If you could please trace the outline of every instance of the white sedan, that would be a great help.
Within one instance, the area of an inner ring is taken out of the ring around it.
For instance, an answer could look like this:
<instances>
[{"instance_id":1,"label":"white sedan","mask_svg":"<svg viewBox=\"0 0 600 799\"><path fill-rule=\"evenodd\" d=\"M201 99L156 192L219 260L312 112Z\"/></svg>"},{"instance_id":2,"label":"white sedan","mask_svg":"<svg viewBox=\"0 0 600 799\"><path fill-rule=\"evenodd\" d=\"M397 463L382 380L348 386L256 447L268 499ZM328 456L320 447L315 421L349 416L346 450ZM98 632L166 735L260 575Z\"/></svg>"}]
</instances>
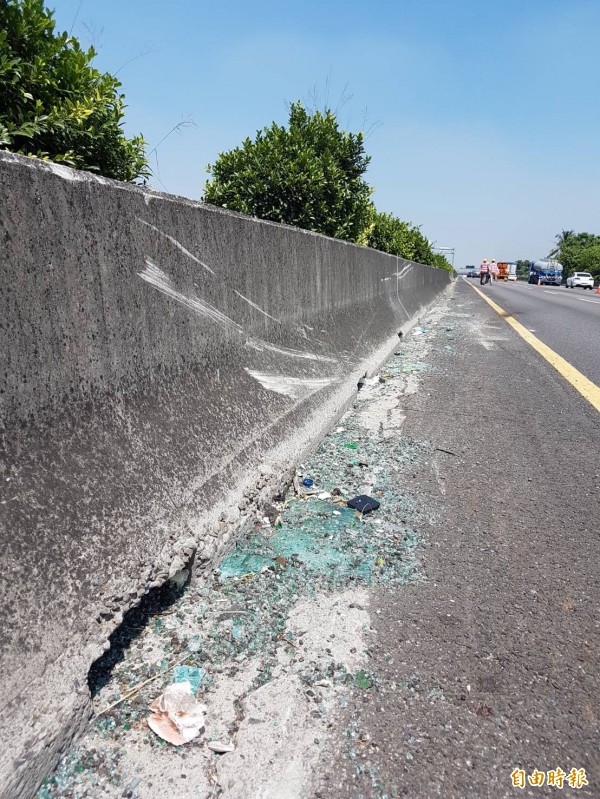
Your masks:
<instances>
[{"instance_id":1,"label":"white sedan","mask_svg":"<svg viewBox=\"0 0 600 799\"><path fill-rule=\"evenodd\" d=\"M581 287L587 289L593 290L594 281L593 277L590 273L582 272L577 272L567 278L566 287L570 288Z\"/></svg>"}]
</instances>

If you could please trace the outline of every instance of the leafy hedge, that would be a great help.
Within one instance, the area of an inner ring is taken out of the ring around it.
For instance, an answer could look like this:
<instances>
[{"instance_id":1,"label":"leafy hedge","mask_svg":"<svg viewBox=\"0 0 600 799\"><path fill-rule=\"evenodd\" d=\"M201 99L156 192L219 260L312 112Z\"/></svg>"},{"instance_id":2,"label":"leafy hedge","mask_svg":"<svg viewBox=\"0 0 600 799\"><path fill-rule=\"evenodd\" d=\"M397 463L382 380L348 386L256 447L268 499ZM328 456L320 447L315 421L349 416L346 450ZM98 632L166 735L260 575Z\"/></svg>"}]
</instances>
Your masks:
<instances>
[{"instance_id":1,"label":"leafy hedge","mask_svg":"<svg viewBox=\"0 0 600 799\"><path fill-rule=\"evenodd\" d=\"M62 163L72 167L99 173L107 177L130 181L149 174L142 135L127 139L122 129L125 106L124 95L119 93L120 83L115 76L101 72L90 65L95 53L94 49L83 50L77 40L66 33L56 33L52 12L44 8L43 0L0 0L0 148Z\"/></svg>"},{"instance_id":2,"label":"leafy hedge","mask_svg":"<svg viewBox=\"0 0 600 799\"><path fill-rule=\"evenodd\" d=\"M322 113L318 111L311 115L297 102L290 106L288 127L273 124L258 132L253 140L247 138L241 146L220 155L214 164L207 167L212 178L205 185L204 201L264 219L285 223L350 241L356 241L366 224L369 214L371 189L362 177L370 160L365 154L362 134L347 133L340 130L335 115L329 111Z\"/></svg>"},{"instance_id":3,"label":"leafy hedge","mask_svg":"<svg viewBox=\"0 0 600 799\"><path fill-rule=\"evenodd\" d=\"M285 223L368 246L395 255L452 271L452 267L443 256L434 253L427 239L417 226L400 220L391 214L377 211L370 199L372 189L363 178L371 158L365 154L363 134L340 130L335 114L329 110L308 113L299 101L290 105L288 127L273 123L257 133L254 139L246 138L239 147L220 154L214 164L208 166L210 177L205 186L204 201L264 219Z\"/></svg>"}]
</instances>

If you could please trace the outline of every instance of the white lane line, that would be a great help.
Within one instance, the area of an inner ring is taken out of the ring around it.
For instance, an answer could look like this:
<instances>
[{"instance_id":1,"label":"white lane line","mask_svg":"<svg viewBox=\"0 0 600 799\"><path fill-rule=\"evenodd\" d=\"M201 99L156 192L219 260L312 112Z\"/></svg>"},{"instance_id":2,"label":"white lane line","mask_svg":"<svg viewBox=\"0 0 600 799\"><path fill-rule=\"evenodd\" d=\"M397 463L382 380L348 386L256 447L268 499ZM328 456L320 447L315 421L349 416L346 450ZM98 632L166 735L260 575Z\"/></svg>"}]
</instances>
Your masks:
<instances>
[{"instance_id":1,"label":"white lane line","mask_svg":"<svg viewBox=\"0 0 600 799\"><path fill-rule=\"evenodd\" d=\"M545 293L549 293L555 296L559 296L570 297L577 300L600 305L600 300L585 299L580 297L573 296L572 294L550 289L543 288L542 291ZM532 284L525 284L525 286L528 290L532 290L540 287L536 286ZM463 279L468 283L468 282L463 275ZM558 286L554 288L556 289L562 288Z\"/></svg>"},{"instance_id":2,"label":"white lane line","mask_svg":"<svg viewBox=\"0 0 600 799\"><path fill-rule=\"evenodd\" d=\"M585 299L580 297L573 296L572 294L566 294L560 293L546 289L543 289L544 293L549 293L558 296L570 297L579 301L588 302L594 304L600 304L600 300Z\"/></svg>"}]
</instances>

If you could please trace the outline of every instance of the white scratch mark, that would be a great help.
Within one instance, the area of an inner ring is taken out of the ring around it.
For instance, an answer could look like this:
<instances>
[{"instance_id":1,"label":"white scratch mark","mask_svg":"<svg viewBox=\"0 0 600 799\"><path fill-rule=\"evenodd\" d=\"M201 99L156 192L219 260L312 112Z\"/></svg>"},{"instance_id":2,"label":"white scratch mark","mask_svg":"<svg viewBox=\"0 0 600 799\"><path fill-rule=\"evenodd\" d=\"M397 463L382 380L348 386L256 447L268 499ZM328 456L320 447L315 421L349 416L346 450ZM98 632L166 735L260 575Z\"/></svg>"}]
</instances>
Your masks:
<instances>
[{"instance_id":1,"label":"white scratch mark","mask_svg":"<svg viewBox=\"0 0 600 799\"><path fill-rule=\"evenodd\" d=\"M400 305L407 317L407 318L411 318L411 314L407 310L401 299L400 300L399 282L410 270L414 266L411 264L406 264L400 272L396 271L395 275L396 277L396 297L397 301ZM396 258L396 263L398 266L398 258Z\"/></svg>"},{"instance_id":2,"label":"white scratch mark","mask_svg":"<svg viewBox=\"0 0 600 799\"><path fill-rule=\"evenodd\" d=\"M50 171L64 179L73 182L90 182L90 177L88 173L84 174L80 173L75 170L64 165L52 162L44 162L45 167Z\"/></svg>"},{"instance_id":3,"label":"white scratch mark","mask_svg":"<svg viewBox=\"0 0 600 799\"><path fill-rule=\"evenodd\" d=\"M398 278L396 279L401 279L413 268L413 264L406 264L400 272L396 272L392 274L392 278L394 276Z\"/></svg>"},{"instance_id":4,"label":"white scratch mark","mask_svg":"<svg viewBox=\"0 0 600 799\"><path fill-rule=\"evenodd\" d=\"M495 344L491 340L481 339L479 343L487 350L491 350L495 348Z\"/></svg>"},{"instance_id":5,"label":"white scratch mark","mask_svg":"<svg viewBox=\"0 0 600 799\"><path fill-rule=\"evenodd\" d=\"M257 305L249 299L236 290L234 290L234 293L256 310L268 318L280 324L282 324L280 320L272 316Z\"/></svg>"},{"instance_id":6,"label":"white scratch mark","mask_svg":"<svg viewBox=\"0 0 600 799\"><path fill-rule=\"evenodd\" d=\"M261 339L256 339L250 338L246 340L246 345L258 351L266 350L290 357L323 362L337 363L337 359L312 353L274 345Z\"/></svg>"},{"instance_id":7,"label":"white scratch mark","mask_svg":"<svg viewBox=\"0 0 600 799\"><path fill-rule=\"evenodd\" d=\"M302 378L256 371L246 368L245 370L249 375L255 379L266 389L289 397L293 399L298 399L313 393L329 385L333 382L334 378Z\"/></svg>"},{"instance_id":8,"label":"white scratch mark","mask_svg":"<svg viewBox=\"0 0 600 799\"><path fill-rule=\"evenodd\" d=\"M216 276L214 271L207 265L199 259L188 250L177 240L173 237L159 229L150 223L137 216L138 221L147 226L167 239L178 249L184 254L206 270L214 276Z\"/></svg>"},{"instance_id":9,"label":"white scratch mark","mask_svg":"<svg viewBox=\"0 0 600 799\"><path fill-rule=\"evenodd\" d=\"M168 275L157 266L150 258L146 257L146 268L137 275L168 296L195 312L211 319L225 329L245 336L245 345L260 352L265 350L289 357L307 360L329 363L338 363L335 358L275 345L261 339L247 337L242 327L213 306L194 295L187 296L173 287L171 280Z\"/></svg>"},{"instance_id":10,"label":"white scratch mark","mask_svg":"<svg viewBox=\"0 0 600 799\"><path fill-rule=\"evenodd\" d=\"M236 323L213 306L193 295L188 297L173 287L170 278L150 258L146 258L146 268L137 275L160 291L196 313L209 318L226 330L231 330L243 335L243 329Z\"/></svg>"}]
</instances>

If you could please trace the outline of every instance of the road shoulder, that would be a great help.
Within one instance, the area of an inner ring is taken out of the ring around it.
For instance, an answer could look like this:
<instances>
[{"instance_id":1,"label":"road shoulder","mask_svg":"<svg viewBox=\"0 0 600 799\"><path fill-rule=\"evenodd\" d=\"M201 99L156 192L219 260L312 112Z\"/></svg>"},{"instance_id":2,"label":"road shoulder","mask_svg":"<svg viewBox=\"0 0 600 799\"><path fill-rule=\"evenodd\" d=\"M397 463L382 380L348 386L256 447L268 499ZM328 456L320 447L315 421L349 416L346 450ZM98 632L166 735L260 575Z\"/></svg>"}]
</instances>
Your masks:
<instances>
[{"instance_id":1,"label":"road shoulder","mask_svg":"<svg viewBox=\"0 0 600 799\"><path fill-rule=\"evenodd\" d=\"M397 488L419 495L420 508L431 508L431 520L420 527L428 542L422 553L427 582L394 590L373 589L370 603L374 629L369 638L369 668L376 678L370 691L355 695L336 731L337 747L322 758L319 795L330 797L390 796L445 797L551 796L556 789L546 787L512 788L511 774L516 767L526 772L585 769L591 785L577 790L577 796L597 796L600 774L598 684L600 635L598 562L600 417L466 286L458 285L455 298L435 328L430 370L424 375L419 393L400 400L407 419L402 434L432 444L429 456L404 472ZM448 329L453 330L452 352L446 350Z\"/></svg>"}]
</instances>

